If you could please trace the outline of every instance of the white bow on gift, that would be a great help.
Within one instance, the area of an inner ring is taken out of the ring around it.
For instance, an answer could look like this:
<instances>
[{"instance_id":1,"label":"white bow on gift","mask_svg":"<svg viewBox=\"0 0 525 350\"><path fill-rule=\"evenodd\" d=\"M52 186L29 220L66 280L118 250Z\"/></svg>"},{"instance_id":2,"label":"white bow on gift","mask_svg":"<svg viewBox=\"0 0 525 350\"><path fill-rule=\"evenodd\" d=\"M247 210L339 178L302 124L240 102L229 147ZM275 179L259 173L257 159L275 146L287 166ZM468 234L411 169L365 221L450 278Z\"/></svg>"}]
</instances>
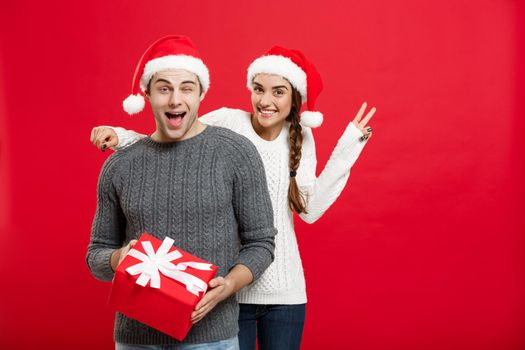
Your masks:
<instances>
[{"instance_id":1,"label":"white bow on gift","mask_svg":"<svg viewBox=\"0 0 525 350\"><path fill-rule=\"evenodd\" d=\"M160 273L184 284L187 290L193 294L198 296L200 292L205 292L207 289L207 283L200 279L184 271L188 267L200 270L206 270L211 271L212 264L195 262L183 262L175 265L171 261L178 259L183 255L177 250L169 252L170 248L173 246L174 240L166 236L156 253L150 241L145 241L141 242L146 254L132 248L128 254L140 260L142 262L127 268L125 271L133 275L141 274L137 280L136 283L144 287L150 282L150 287L160 289Z\"/></svg>"}]
</instances>

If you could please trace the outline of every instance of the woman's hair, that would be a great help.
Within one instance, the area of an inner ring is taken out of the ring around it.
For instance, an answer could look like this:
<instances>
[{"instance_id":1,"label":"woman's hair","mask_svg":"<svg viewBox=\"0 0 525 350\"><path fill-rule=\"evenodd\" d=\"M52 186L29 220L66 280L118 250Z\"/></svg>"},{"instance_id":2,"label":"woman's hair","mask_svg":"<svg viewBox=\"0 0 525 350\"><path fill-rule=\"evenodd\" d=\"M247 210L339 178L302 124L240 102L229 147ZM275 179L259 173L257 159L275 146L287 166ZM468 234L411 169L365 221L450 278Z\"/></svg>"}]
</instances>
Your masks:
<instances>
[{"instance_id":1,"label":"woman's hair","mask_svg":"<svg viewBox=\"0 0 525 350\"><path fill-rule=\"evenodd\" d=\"M288 198L290 209L294 210L297 214L303 213L307 213L306 208L306 201L304 195L301 193L297 184L295 176L301 160L301 151L303 138L302 133L302 128L300 124L300 119L299 115L302 102L301 94L292 86L292 105L290 113L286 119L286 121L290 122L289 136L290 146L289 160L290 178L290 182L288 192Z\"/></svg>"}]
</instances>

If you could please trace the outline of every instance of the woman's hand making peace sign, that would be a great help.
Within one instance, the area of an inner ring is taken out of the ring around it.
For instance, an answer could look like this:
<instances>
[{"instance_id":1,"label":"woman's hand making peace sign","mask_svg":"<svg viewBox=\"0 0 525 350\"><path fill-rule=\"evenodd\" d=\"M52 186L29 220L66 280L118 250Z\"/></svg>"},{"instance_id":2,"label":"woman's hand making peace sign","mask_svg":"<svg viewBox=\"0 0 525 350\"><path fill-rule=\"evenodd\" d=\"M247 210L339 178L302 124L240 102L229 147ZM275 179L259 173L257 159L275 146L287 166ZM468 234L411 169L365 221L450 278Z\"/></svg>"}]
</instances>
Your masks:
<instances>
[{"instance_id":1,"label":"woman's hand making peace sign","mask_svg":"<svg viewBox=\"0 0 525 350\"><path fill-rule=\"evenodd\" d=\"M359 128L363 134L359 141L364 141L368 139L372 136L372 128L367 125L370 120L376 112L376 108L374 107L363 117L365 111L367 106L367 102L364 102L352 122L355 126Z\"/></svg>"}]
</instances>

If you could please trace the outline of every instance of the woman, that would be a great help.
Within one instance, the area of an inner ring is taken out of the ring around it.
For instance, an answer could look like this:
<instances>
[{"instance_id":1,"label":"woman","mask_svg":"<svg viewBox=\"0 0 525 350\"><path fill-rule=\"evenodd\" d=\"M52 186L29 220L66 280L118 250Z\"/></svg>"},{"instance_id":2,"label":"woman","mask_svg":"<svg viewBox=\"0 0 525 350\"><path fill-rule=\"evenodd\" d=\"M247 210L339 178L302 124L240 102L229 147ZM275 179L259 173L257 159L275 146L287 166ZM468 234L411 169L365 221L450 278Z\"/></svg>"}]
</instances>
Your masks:
<instances>
[{"instance_id":1,"label":"woman","mask_svg":"<svg viewBox=\"0 0 525 350\"><path fill-rule=\"evenodd\" d=\"M275 260L260 279L239 292L237 298L240 304L239 329L240 349L255 349L256 338L260 349L299 349L305 317L306 294L305 281L293 224L293 210L307 223L312 223L322 216L340 194L348 179L350 171L371 134L372 129L366 126L376 111L374 107L364 116L367 103L363 104L353 121L348 125L320 176L316 177L316 161L315 146L311 128L321 125L323 115L313 111L316 99L322 89L321 79L316 69L301 52L276 46L253 62L248 69L247 85L251 92L252 112L224 108L211 112L200 119L204 123L228 128L245 136L254 143L263 160L274 212L275 226L279 232L276 237ZM126 147L145 136L120 128L98 127L93 129L91 140L102 151L108 146ZM301 104L307 101L307 111L300 114Z\"/></svg>"}]
</instances>

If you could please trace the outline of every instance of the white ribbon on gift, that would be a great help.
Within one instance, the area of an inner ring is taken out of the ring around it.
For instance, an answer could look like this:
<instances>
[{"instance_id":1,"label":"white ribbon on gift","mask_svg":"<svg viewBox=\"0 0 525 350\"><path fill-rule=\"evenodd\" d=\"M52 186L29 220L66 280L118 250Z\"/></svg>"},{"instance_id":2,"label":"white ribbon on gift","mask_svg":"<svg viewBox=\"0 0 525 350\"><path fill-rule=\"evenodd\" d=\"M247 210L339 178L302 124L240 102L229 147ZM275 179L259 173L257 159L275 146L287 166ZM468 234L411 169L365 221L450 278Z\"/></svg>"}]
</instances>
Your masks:
<instances>
[{"instance_id":1,"label":"white ribbon on gift","mask_svg":"<svg viewBox=\"0 0 525 350\"><path fill-rule=\"evenodd\" d=\"M166 237L157 251L155 251L150 241L145 241L141 242L146 254L135 249L131 249L128 254L142 261L127 268L125 271L134 276L140 274L139 278L137 279L136 283L144 287L150 282L150 287L160 289L160 273L185 285L187 290L193 294L198 296L200 292L205 292L207 288L207 283L200 279L184 271L189 267L200 270L206 270L211 271L212 264L196 262L182 262L174 265L171 261L178 259L183 255L177 250L169 252L170 248L173 246L174 240L168 237Z\"/></svg>"}]
</instances>

